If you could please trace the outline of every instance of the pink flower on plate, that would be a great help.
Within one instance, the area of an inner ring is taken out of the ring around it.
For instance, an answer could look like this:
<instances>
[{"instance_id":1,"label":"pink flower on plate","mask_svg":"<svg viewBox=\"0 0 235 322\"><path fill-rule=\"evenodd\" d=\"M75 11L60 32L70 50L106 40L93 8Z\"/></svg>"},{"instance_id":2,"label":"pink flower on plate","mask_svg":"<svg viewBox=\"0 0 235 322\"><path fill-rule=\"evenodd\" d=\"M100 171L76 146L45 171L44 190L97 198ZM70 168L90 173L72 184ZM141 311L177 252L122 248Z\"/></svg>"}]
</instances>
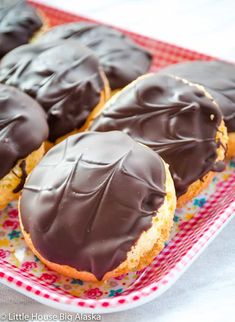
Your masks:
<instances>
[{"instance_id":1,"label":"pink flower on plate","mask_svg":"<svg viewBox=\"0 0 235 322\"><path fill-rule=\"evenodd\" d=\"M102 296L103 292L98 288L92 288L94 289L90 289L84 292L85 296L86 296L91 299L96 299L98 297Z\"/></svg>"},{"instance_id":2,"label":"pink flower on plate","mask_svg":"<svg viewBox=\"0 0 235 322\"><path fill-rule=\"evenodd\" d=\"M10 251L5 250L1 249L0 250L0 258L4 259L8 256L10 255Z\"/></svg>"},{"instance_id":3,"label":"pink flower on plate","mask_svg":"<svg viewBox=\"0 0 235 322\"><path fill-rule=\"evenodd\" d=\"M16 209L12 209L8 212L8 216L11 218L18 218L18 210Z\"/></svg>"},{"instance_id":4,"label":"pink flower on plate","mask_svg":"<svg viewBox=\"0 0 235 322\"><path fill-rule=\"evenodd\" d=\"M40 276L40 280L44 281L44 282L52 284L56 282L57 278L58 278L57 275L53 274L44 273Z\"/></svg>"},{"instance_id":5,"label":"pink flower on plate","mask_svg":"<svg viewBox=\"0 0 235 322\"><path fill-rule=\"evenodd\" d=\"M19 222L14 220L15 221L11 220L5 220L2 226L3 226L4 229L8 229L9 228L13 230L16 230L18 228L19 224Z\"/></svg>"},{"instance_id":6,"label":"pink flower on plate","mask_svg":"<svg viewBox=\"0 0 235 322\"><path fill-rule=\"evenodd\" d=\"M34 268L37 268L37 263L33 262L25 262L22 264L22 268L24 271L28 271Z\"/></svg>"}]
</instances>

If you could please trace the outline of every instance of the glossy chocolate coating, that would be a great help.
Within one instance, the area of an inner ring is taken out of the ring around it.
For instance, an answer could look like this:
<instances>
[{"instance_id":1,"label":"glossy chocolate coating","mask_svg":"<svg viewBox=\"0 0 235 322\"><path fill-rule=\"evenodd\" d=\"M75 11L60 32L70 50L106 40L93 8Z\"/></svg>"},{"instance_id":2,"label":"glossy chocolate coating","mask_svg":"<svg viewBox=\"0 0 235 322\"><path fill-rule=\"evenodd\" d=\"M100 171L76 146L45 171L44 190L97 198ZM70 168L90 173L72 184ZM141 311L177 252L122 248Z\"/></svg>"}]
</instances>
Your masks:
<instances>
[{"instance_id":1,"label":"glossy chocolate coating","mask_svg":"<svg viewBox=\"0 0 235 322\"><path fill-rule=\"evenodd\" d=\"M48 134L48 128L46 119L46 115L41 107L37 102L27 95L12 87L0 84L0 179L7 175L17 162L19 160L26 157L34 151L38 149L47 138ZM25 180L24 173L22 179ZM18 192L18 188L16 192Z\"/></svg>"},{"instance_id":2,"label":"glossy chocolate coating","mask_svg":"<svg viewBox=\"0 0 235 322\"><path fill-rule=\"evenodd\" d=\"M28 43L36 31L38 31L42 26L42 22L35 9L29 5L24 1L19 0L14 1L10 0L0 4L0 58L13 49L21 45Z\"/></svg>"},{"instance_id":3,"label":"glossy chocolate coating","mask_svg":"<svg viewBox=\"0 0 235 322\"><path fill-rule=\"evenodd\" d=\"M107 133L88 132L72 136L59 144L49 151L32 173L23 190L20 209L24 229L30 234L34 246L44 258L52 262L71 266L80 271L92 272L100 281L106 272L113 270L126 260L127 254L143 232L151 227L153 217L164 201L165 195L165 170L164 165L160 157L149 149L137 143L127 135L121 132L115 131Z\"/></svg>"},{"instance_id":4,"label":"glossy chocolate coating","mask_svg":"<svg viewBox=\"0 0 235 322\"><path fill-rule=\"evenodd\" d=\"M149 69L152 59L151 54L144 48L135 43L129 38L122 33L110 27L84 22L78 23L70 23L54 27L42 36L39 40L41 42L49 42L62 39L74 39L87 46L95 53L103 67L112 89L118 89L124 87L139 76L146 73Z\"/></svg>"},{"instance_id":5,"label":"glossy chocolate coating","mask_svg":"<svg viewBox=\"0 0 235 322\"><path fill-rule=\"evenodd\" d=\"M93 108L99 103L101 92L104 88L104 83L98 61L89 49L79 44L75 41L70 40L46 44L31 44L22 46L16 49L5 56L0 64L0 81L19 88L37 100L47 113L49 127L50 131L49 136L49 140L53 142L58 138L82 126Z\"/></svg>"},{"instance_id":6,"label":"glossy chocolate coating","mask_svg":"<svg viewBox=\"0 0 235 322\"><path fill-rule=\"evenodd\" d=\"M138 141L148 146L160 154L165 161L170 165L170 170L175 184L177 195L179 196L186 192L190 184L202 177L211 170L216 171L220 171L224 168L224 164L216 163L217 153L217 144L215 140L218 127L222 120L221 112L213 102L205 96L203 92L196 87L185 84L182 80L167 76L154 74L139 80L129 88L123 90L116 100L105 109L99 118L97 118L91 128L94 131L104 131L121 130L128 134Z\"/></svg>"},{"instance_id":7,"label":"glossy chocolate coating","mask_svg":"<svg viewBox=\"0 0 235 322\"><path fill-rule=\"evenodd\" d=\"M170 74L176 75L187 79L190 81L203 85L206 89L213 97L218 103L224 117L224 120L229 132L235 132L235 65L223 62L217 61L197 61L193 62L189 62L172 65L161 70L160 72Z\"/></svg>"}]
</instances>

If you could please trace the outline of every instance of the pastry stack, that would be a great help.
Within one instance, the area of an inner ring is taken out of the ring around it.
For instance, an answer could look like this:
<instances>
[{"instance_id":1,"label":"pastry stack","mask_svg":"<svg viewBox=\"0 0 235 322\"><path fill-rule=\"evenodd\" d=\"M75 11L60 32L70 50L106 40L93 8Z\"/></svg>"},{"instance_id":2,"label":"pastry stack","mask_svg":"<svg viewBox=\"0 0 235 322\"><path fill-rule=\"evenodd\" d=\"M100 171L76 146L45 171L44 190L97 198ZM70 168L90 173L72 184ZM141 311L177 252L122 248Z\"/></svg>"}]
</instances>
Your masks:
<instances>
[{"instance_id":1,"label":"pastry stack","mask_svg":"<svg viewBox=\"0 0 235 322\"><path fill-rule=\"evenodd\" d=\"M110 27L92 23L78 22L57 26L42 33L38 31L46 24L39 12L23 1L16 1L0 10L0 40L1 44L0 79L0 209L15 199L19 199L20 222L25 241L37 257L50 268L64 275L89 281L101 281L146 267L164 247L164 243L168 240L176 207L182 207L208 186L216 173L224 170L226 157L231 159L235 154L235 68L232 64L216 61L209 62L203 61L187 62L170 66L155 73L149 73L152 57L150 52L137 44L121 32Z\"/></svg>"}]
</instances>

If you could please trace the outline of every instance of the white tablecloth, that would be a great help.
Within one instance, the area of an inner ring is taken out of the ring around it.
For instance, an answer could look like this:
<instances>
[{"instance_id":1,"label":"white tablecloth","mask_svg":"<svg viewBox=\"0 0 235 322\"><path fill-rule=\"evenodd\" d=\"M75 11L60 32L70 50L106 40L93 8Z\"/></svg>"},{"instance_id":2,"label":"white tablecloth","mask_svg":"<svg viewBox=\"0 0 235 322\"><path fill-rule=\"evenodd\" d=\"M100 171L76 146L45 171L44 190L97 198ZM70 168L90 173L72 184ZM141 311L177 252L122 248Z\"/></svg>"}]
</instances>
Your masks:
<instances>
[{"instance_id":1,"label":"white tablecloth","mask_svg":"<svg viewBox=\"0 0 235 322\"><path fill-rule=\"evenodd\" d=\"M222 0L173 1L165 0L87 0L83 1L69 0L40 0L40 2L47 3L103 21L160 39L222 58L235 61L235 0ZM129 311L102 316L102 321L153 322L181 322L185 321L194 322L235 322L235 220L233 220L221 233L184 275L179 279L175 285L159 298L143 306ZM59 314L59 312L27 298L4 286L0 286L0 314L12 312L18 313Z\"/></svg>"}]
</instances>

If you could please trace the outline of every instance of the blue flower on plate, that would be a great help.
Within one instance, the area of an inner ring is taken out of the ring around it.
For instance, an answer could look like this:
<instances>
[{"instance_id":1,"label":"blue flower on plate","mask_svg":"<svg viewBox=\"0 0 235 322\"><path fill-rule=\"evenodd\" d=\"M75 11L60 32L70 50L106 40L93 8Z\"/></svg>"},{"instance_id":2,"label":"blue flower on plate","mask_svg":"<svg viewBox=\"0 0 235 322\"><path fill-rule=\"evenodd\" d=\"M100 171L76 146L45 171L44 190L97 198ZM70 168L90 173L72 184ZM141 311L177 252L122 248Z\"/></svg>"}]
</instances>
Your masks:
<instances>
[{"instance_id":1,"label":"blue flower on plate","mask_svg":"<svg viewBox=\"0 0 235 322\"><path fill-rule=\"evenodd\" d=\"M206 203L206 199L204 198L197 198L195 199L193 204L196 206L200 207L204 207L202 206Z\"/></svg>"},{"instance_id":2,"label":"blue flower on plate","mask_svg":"<svg viewBox=\"0 0 235 322\"><path fill-rule=\"evenodd\" d=\"M78 279L72 279L71 284L75 284L82 285L84 284L82 280Z\"/></svg>"},{"instance_id":3,"label":"blue flower on plate","mask_svg":"<svg viewBox=\"0 0 235 322\"><path fill-rule=\"evenodd\" d=\"M229 164L231 166L229 167L235 168L235 160L233 160L235 159L231 160Z\"/></svg>"},{"instance_id":4,"label":"blue flower on plate","mask_svg":"<svg viewBox=\"0 0 235 322\"><path fill-rule=\"evenodd\" d=\"M21 234L21 232L19 231L13 230L12 232L8 234L8 235L10 239L11 240L17 238L19 238Z\"/></svg>"},{"instance_id":5,"label":"blue flower on plate","mask_svg":"<svg viewBox=\"0 0 235 322\"><path fill-rule=\"evenodd\" d=\"M110 290L108 297L114 297L122 293L123 291L123 290L121 287L120 289L112 290Z\"/></svg>"},{"instance_id":6,"label":"blue flower on plate","mask_svg":"<svg viewBox=\"0 0 235 322\"><path fill-rule=\"evenodd\" d=\"M179 218L180 220L179 216L176 216L176 214L173 219L174 222L179 222Z\"/></svg>"}]
</instances>

